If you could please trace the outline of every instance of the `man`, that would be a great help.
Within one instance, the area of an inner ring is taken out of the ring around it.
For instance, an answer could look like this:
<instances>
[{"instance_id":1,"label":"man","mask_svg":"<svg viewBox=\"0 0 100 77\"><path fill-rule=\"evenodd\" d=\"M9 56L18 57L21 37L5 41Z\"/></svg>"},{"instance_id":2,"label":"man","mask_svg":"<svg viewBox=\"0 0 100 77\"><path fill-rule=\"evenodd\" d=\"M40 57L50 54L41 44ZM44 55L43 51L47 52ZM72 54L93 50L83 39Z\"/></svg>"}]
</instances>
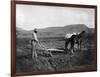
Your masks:
<instances>
[{"instance_id":1,"label":"man","mask_svg":"<svg viewBox=\"0 0 100 77\"><path fill-rule=\"evenodd\" d=\"M38 42L39 44L39 41L37 37L37 31L36 27L33 31L32 36L32 41L31 39L32 43L32 51L31 49L32 53L32 58L37 57L37 51L36 53Z\"/></svg>"},{"instance_id":2,"label":"man","mask_svg":"<svg viewBox=\"0 0 100 77\"><path fill-rule=\"evenodd\" d=\"M32 48L31 52L32 54L32 58L37 57L37 48L39 48L39 47L45 50L45 51L49 51L48 50L46 47L39 43L39 41L37 37L37 33L38 33L36 28L35 28L32 33L32 38L31 42ZM52 56L51 52L50 55Z\"/></svg>"}]
</instances>

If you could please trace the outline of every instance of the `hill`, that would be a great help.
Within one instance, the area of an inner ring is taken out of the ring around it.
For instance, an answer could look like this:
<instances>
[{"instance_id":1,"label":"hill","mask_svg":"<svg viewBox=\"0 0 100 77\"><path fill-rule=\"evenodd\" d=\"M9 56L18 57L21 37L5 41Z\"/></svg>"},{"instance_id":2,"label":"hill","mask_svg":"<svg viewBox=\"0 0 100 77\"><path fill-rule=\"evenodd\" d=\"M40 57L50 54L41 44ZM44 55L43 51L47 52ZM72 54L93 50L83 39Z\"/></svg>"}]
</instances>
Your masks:
<instances>
[{"instance_id":1,"label":"hill","mask_svg":"<svg viewBox=\"0 0 100 77\"><path fill-rule=\"evenodd\" d=\"M75 33L80 32L84 30L88 33L94 32L93 31L94 29L93 28L89 28L84 24L73 24L71 25L67 25L63 27L51 27L40 29L38 29L38 37L64 37L66 33L70 33L77 32ZM18 32L19 32L18 36L21 37L31 37L32 31L26 31L17 27L16 30Z\"/></svg>"}]
</instances>

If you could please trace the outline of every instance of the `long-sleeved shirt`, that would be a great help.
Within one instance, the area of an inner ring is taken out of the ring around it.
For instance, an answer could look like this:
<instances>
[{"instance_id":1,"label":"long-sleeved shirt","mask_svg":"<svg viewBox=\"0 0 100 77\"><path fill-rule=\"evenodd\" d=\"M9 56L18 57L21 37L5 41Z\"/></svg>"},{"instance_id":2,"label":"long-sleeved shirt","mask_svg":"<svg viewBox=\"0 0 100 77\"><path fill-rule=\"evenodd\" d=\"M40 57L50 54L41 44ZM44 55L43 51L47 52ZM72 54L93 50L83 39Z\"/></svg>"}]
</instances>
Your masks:
<instances>
[{"instance_id":1,"label":"long-sleeved shirt","mask_svg":"<svg viewBox=\"0 0 100 77\"><path fill-rule=\"evenodd\" d=\"M36 41L38 41L37 35L34 31L32 34L32 38Z\"/></svg>"}]
</instances>

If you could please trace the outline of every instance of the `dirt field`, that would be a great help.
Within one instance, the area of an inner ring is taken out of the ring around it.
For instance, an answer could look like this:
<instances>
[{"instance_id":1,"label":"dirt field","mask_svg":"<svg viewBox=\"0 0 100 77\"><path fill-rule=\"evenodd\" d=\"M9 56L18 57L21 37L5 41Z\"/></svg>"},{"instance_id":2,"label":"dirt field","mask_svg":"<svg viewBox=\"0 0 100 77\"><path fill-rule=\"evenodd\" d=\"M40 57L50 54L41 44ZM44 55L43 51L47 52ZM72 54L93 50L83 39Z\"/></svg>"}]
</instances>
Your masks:
<instances>
[{"instance_id":1,"label":"dirt field","mask_svg":"<svg viewBox=\"0 0 100 77\"><path fill-rule=\"evenodd\" d=\"M84 38L86 38L82 44L82 48L81 50L77 50L73 53L75 54L70 54L70 50L69 53L63 52L51 52L53 56L52 57L45 51L41 50L37 50L38 56L37 58L31 59L31 46L29 42L30 38L17 38L16 47L16 70L17 74L19 71L20 73L23 72L41 71L50 71L54 70L52 71L59 70L76 70L84 68L88 66L92 66L93 67L95 66L93 62L93 55L94 55L93 51L94 46L92 37L94 36L89 36ZM63 38L64 37L56 37L52 38L41 38L39 39L44 46L51 48L64 49L64 46L65 42Z\"/></svg>"}]
</instances>

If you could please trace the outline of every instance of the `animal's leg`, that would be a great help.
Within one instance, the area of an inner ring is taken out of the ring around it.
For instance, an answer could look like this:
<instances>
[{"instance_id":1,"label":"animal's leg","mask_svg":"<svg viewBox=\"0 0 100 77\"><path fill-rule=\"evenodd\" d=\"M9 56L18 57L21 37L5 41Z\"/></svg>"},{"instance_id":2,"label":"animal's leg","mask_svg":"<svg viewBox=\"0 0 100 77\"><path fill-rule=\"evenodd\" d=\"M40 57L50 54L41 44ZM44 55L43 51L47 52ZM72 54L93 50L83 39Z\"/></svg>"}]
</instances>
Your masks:
<instances>
[{"instance_id":1,"label":"animal's leg","mask_svg":"<svg viewBox=\"0 0 100 77\"><path fill-rule=\"evenodd\" d=\"M81 47L82 41L80 39L80 51L82 47L82 45Z\"/></svg>"},{"instance_id":2,"label":"animal's leg","mask_svg":"<svg viewBox=\"0 0 100 77\"><path fill-rule=\"evenodd\" d=\"M65 41L65 50L67 53L68 47L69 41L67 41L69 40Z\"/></svg>"},{"instance_id":3,"label":"animal's leg","mask_svg":"<svg viewBox=\"0 0 100 77\"><path fill-rule=\"evenodd\" d=\"M74 51L74 41L72 41L71 44L71 52L73 55Z\"/></svg>"},{"instance_id":4,"label":"animal's leg","mask_svg":"<svg viewBox=\"0 0 100 77\"><path fill-rule=\"evenodd\" d=\"M77 41L78 47L79 51L80 50L80 46L79 41Z\"/></svg>"},{"instance_id":5,"label":"animal's leg","mask_svg":"<svg viewBox=\"0 0 100 77\"><path fill-rule=\"evenodd\" d=\"M74 52L74 50L72 48L71 51L72 55Z\"/></svg>"}]
</instances>

